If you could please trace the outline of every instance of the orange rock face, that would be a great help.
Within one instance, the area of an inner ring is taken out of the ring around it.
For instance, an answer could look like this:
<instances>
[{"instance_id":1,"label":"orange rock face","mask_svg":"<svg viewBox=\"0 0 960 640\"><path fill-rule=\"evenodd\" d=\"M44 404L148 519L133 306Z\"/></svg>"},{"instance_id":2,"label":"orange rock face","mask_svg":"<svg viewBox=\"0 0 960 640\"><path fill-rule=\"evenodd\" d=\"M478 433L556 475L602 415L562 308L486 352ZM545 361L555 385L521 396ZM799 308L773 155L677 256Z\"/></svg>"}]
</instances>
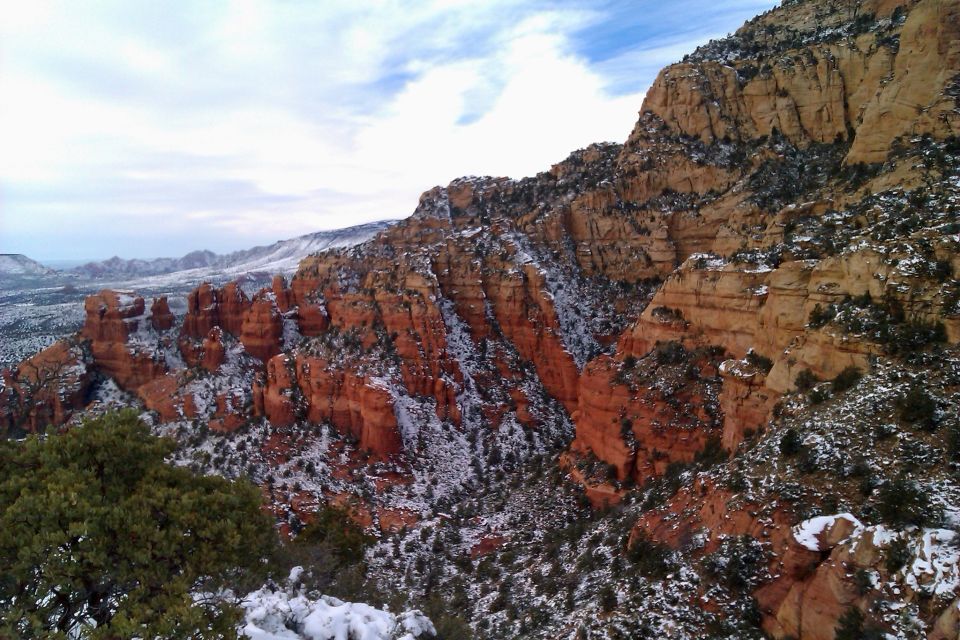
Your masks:
<instances>
[{"instance_id":1,"label":"orange rock face","mask_svg":"<svg viewBox=\"0 0 960 640\"><path fill-rule=\"evenodd\" d=\"M379 525L382 532L395 533L410 528L418 522L419 518L415 513L405 509L383 509L378 512Z\"/></svg>"},{"instance_id":2,"label":"orange rock face","mask_svg":"<svg viewBox=\"0 0 960 640\"><path fill-rule=\"evenodd\" d=\"M229 283L219 290L206 283L201 285L188 296L188 309L181 332L181 349L188 362L197 364L209 345L215 352L203 366L211 370L216 369L217 354L223 347L217 347L212 343L223 340L212 335L211 331L217 328L238 338L250 354L264 362L279 352L282 343L283 323L276 296L266 291L260 293L251 301L236 283ZM275 284L280 285L282 304L288 308L289 291L282 287L282 279ZM205 341L202 349L191 340L201 339Z\"/></svg>"},{"instance_id":3,"label":"orange rock face","mask_svg":"<svg viewBox=\"0 0 960 640\"><path fill-rule=\"evenodd\" d=\"M344 434L356 439L359 448L370 451L381 460L402 452L402 443L394 410L393 400L388 390L352 371L336 369L324 360L307 356L291 357L281 353L268 362L266 386L263 392L263 406L266 417L275 425L288 425L303 419L316 423L329 422Z\"/></svg>"},{"instance_id":4,"label":"orange rock face","mask_svg":"<svg viewBox=\"0 0 960 640\"><path fill-rule=\"evenodd\" d=\"M218 292L209 284L205 282L187 296L188 310L183 322L181 333L184 336L201 339L215 326L219 326Z\"/></svg>"},{"instance_id":5,"label":"orange rock face","mask_svg":"<svg viewBox=\"0 0 960 640\"><path fill-rule=\"evenodd\" d=\"M516 347L523 358L532 362L540 379L551 394L561 402L571 414L577 406L579 373L572 357L566 350L559 337L559 326L553 306L546 295L540 273L530 266L515 274L506 274L502 280L488 283L484 290L493 308L494 314L504 333Z\"/></svg>"},{"instance_id":6,"label":"orange rock face","mask_svg":"<svg viewBox=\"0 0 960 640\"><path fill-rule=\"evenodd\" d=\"M238 406L242 399L228 393L216 395L215 404L215 409L211 418L208 424L211 431L222 433L230 433L237 430L246 423L246 416L241 406Z\"/></svg>"},{"instance_id":7,"label":"orange rock face","mask_svg":"<svg viewBox=\"0 0 960 640\"><path fill-rule=\"evenodd\" d=\"M249 297L236 282L219 288L204 283L189 295L178 344L189 369L169 372L166 360L176 322L164 298L147 305L142 298L108 290L86 300L85 347L70 345L47 350L3 378L0 420L9 429L33 430L66 420L84 400L87 363L136 393L161 422L200 419L214 432L230 434L256 415L271 422L259 447L268 466L296 462L301 423L329 424L345 437L330 451L345 460L330 477L349 484L366 461L390 461L371 469L401 476L420 463L403 441L424 424L471 443L516 422L530 442L568 442L570 419L576 434L560 462L596 509L618 503L631 489L705 453L728 475L706 471L637 522L634 533L686 550L694 536L704 544L691 553L711 554L729 537L748 536L765 544L771 578L754 593L769 634L828 640L845 608L860 604L848 568L882 572L882 554L871 539L848 545L849 527L839 521L824 533L820 552L802 546L790 534L797 513L732 488L743 457L721 466L754 430L767 429L775 407L805 369L826 380L852 365L865 370L884 348L862 330L811 321L812 312L859 298L900 307L904 318L943 325L948 341L960 340L955 277L960 270L960 237L944 221L957 201L928 194L937 179L924 162L948 164L947 137L960 134L960 4L954 0L865 0L858 2L792 2L751 22L735 40L750 49L705 49L662 71L646 96L637 125L623 146L602 144L582 149L533 179L464 178L423 193L415 214L361 246L306 257L291 282L277 275L269 288ZM416 524L414 510L384 508L345 492L329 498L350 505L357 522L391 532ZM271 491L270 500L283 500L306 521L321 493ZM953 605L937 618L932 638L955 637L960 616ZM482 556L505 544L511 532L489 530L469 551ZM383 474L372 482L378 491L401 481ZM901 147L927 144L932 153L910 156ZM849 22L858 11L869 28Z\"/></svg>"},{"instance_id":8,"label":"orange rock face","mask_svg":"<svg viewBox=\"0 0 960 640\"><path fill-rule=\"evenodd\" d=\"M755 431L763 427L768 421L774 405L780 395L766 388L764 372L744 361L728 360L720 365L719 371L723 381L720 396L720 408L723 414L723 432L721 444L725 450L733 452L744 439L747 430Z\"/></svg>"},{"instance_id":9,"label":"orange rock face","mask_svg":"<svg viewBox=\"0 0 960 640\"><path fill-rule=\"evenodd\" d=\"M243 329L243 324L252 304L237 282L226 283L217 295L219 324L225 331L235 336L241 336Z\"/></svg>"},{"instance_id":10,"label":"orange rock face","mask_svg":"<svg viewBox=\"0 0 960 640\"><path fill-rule=\"evenodd\" d=\"M218 327L214 327L209 332L203 341L202 347L203 353L200 365L208 371L215 372L222 365L225 359L225 349L222 330Z\"/></svg>"},{"instance_id":11,"label":"orange rock face","mask_svg":"<svg viewBox=\"0 0 960 640\"><path fill-rule=\"evenodd\" d=\"M296 382L295 361L284 353L269 360L267 364L266 383L263 387L255 388L254 395L260 398L259 402L262 406L262 412L275 426L288 426L296 422L301 413L297 405L295 394L299 390Z\"/></svg>"},{"instance_id":12,"label":"orange rock face","mask_svg":"<svg viewBox=\"0 0 960 640\"><path fill-rule=\"evenodd\" d=\"M19 364L13 371L4 371L0 383L0 430L8 434L26 431L32 433L38 432L51 425L56 426L64 424L76 410L83 408L92 382L89 356L78 341L61 340Z\"/></svg>"},{"instance_id":13,"label":"orange rock face","mask_svg":"<svg viewBox=\"0 0 960 640\"><path fill-rule=\"evenodd\" d=\"M291 310L295 305L293 291L289 288L285 277L281 275L277 275L273 277L271 289L275 297L278 309L281 313L285 313Z\"/></svg>"},{"instance_id":14,"label":"orange rock face","mask_svg":"<svg viewBox=\"0 0 960 640\"><path fill-rule=\"evenodd\" d=\"M92 343L93 355L96 367L115 380L120 387L126 390L135 390L141 386L164 375L167 368L151 354L146 352L132 352L125 343L96 342Z\"/></svg>"},{"instance_id":15,"label":"orange rock face","mask_svg":"<svg viewBox=\"0 0 960 640\"><path fill-rule=\"evenodd\" d=\"M656 351L631 365L607 356L601 356L589 364L581 378L579 407L574 416L577 428L571 451L574 455L592 454L615 469L617 480L629 478L640 483L653 476L662 474L671 462L689 462L706 447L711 439L720 440L720 418L715 399L719 385L709 356L688 354L674 342L667 357ZM650 388L650 380L662 380L654 388Z\"/></svg>"},{"instance_id":16,"label":"orange rock face","mask_svg":"<svg viewBox=\"0 0 960 640\"><path fill-rule=\"evenodd\" d=\"M213 327L218 326L235 336L240 336L245 315L252 304L237 283L229 283L219 290L205 282L187 296L188 310L183 322L182 335L202 340Z\"/></svg>"},{"instance_id":17,"label":"orange rock face","mask_svg":"<svg viewBox=\"0 0 960 640\"><path fill-rule=\"evenodd\" d=\"M400 381L410 395L431 397L435 400L438 418L459 422L460 416L456 396L461 375L456 363L447 352L445 322L435 302L436 285L414 272L406 273L401 286L388 280L391 274L384 272L368 272L368 285L356 291L344 291L334 279L337 273L334 264L314 264L309 278L303 270L294 281L295 299L307 295L308 282L313 299L324 299L324 313L314 311L317 317L326 317L338 332L354 335L363 349L386 348L396 360ZM317 325L304 325L308 321L300 306L301 333L308 335L317 329ZM314 302L308 309L319 309Z\"/></svg>"},{"instance_id":18,"label":"orange rock face","mask_svg":"<svg viewBox=\"0 0 960 640\"><path fill-rule=\"evenodd\" d=\"M283 328L280 314L274 299L266 297L258 297L252 303L243 316L239 338L248 353L265 362L280 351Z\"/></svg>"},{"instance_id":19,"label":"orange rock face","mask_svg":"<svg viewBox=\"0 0 960 640\"><path fill-rule=\"evenodd\" d=\"M697 555L707 555L717 550L725 538L746 536L763 542L770 554L769 573L779 578L761 586L754 594L762 611L767 614L765 627L772 632L770 613L775 612L781 607L794 585L800 583L821 560L820 552L812 551L797 543L792 533L793 514L778 508L769 513L762 505L745 502L729 490L698 479L691 487L678 492L663 508L646 512L636 524L631 535L630 545L642 534L673 547L681 546L694 534L699 533L705 536L704 546L697 551ZM832 635L835 623L827 628Z\"/></svg>"},{"instance_id":20,"label":"orange rock face","mask_svg":"<svg viewBox=\"0 0 960 640\"><path fill-rule=\"evenodd\" d=\"M161 421L167 422L178 420L185 415L183 404L183 399L180 394L180 383L175 376L168 374L140 386L137 392L147 409L157 413Z\"/></svg>"},{"instance_id":21,"label":"orange rock face","mask_svg":"<svg viewBox=\"0 0 960 640\"><path fill-rule=\"evenodd\" d=\"M86 315L86 319L82 332L83 336L96 342L126 342L128 336L138 328L138 318L144 315L145 306L143 298L133 296L127 293L119 293L108 290L103 290L98 294L87 297L84 304Z\"/></svg>"},{"instance_id":22,"label":"orange rock face","mask_svg":"<svg viewBox=\"0 0 960 640\"><path fill-rule=\"evenodd\" d=\"M161 297L154 300L151 306L151 323L155 331L164 331L172 328L175 323L174 317L170 310L166 297Z\"/></svg>"},{"instance_id":23,"label":"orange rock face","mask_svg":"<svg viewBox=\"0 0 960 640\"><path fill-rule=\"evenodd\" d=\"M155 321L152 315L145 313L145 304L142 297L105 290L86 299L85 304L86 317L81 335L91 341L91 348L95 366L114 379L122 389L132 390L163 375L167 368L162 352L162 347L169 347L172 342L172 336L162 336L156 332L155 326L165 326L169 323L170 313L165 301L156 301L152 307L162 314Z\"/></svg>"},{"instance_id":24,"label":"orange rock face","mask_svg":"<svg viewBox=\"0 0 960 640\"><path fill-rule=\"evenodd\" d=\"M482 557L494 552L505 544L508 540L505 536L494 534L489 534L484 536L475 544L470 548L470 557L474 559Z\"/></svg>"}]
</instances>

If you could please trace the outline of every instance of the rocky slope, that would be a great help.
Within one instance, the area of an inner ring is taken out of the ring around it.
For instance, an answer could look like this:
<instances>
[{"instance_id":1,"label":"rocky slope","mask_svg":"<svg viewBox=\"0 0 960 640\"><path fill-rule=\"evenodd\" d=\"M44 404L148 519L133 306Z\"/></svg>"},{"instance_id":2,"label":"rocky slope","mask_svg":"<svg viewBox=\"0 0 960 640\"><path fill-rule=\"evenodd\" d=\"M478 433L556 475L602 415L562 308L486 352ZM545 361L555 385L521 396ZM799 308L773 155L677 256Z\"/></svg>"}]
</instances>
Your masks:
<instances>
[{"instance_id":1,"label":"rocky slope","mask_svg":"<svg viewBox=\"0 0 960 640\"><path fill-rule=\"evenodd\" d=\"M63 401L45 420L66 421L72 412L140 402L160 432L179 439L178 463L259 481L285 531L296 532L323 501L340 505L381 537L368 557L370 583L408 594L409 604L448 599L481 637L832 638L837 627L863 638L881 631L898 638L957 638L958 555L953 548L960 494L956 473L960 366L960 2L931 0L790 1L660 72L624 145L591 145L531 179L463 178L424 193L413 216L356 247L324 251L302 261L296 275L250 295L236 285L197 287L182 318L174 318L165 302L107 290L87 301L85 330L73 345L86 377L79 387L61 376L31 387L31 365L23 364L4 383L4 425L15 433L39 427L33 405L52 394Z\"/></svg>"}]
</instances>

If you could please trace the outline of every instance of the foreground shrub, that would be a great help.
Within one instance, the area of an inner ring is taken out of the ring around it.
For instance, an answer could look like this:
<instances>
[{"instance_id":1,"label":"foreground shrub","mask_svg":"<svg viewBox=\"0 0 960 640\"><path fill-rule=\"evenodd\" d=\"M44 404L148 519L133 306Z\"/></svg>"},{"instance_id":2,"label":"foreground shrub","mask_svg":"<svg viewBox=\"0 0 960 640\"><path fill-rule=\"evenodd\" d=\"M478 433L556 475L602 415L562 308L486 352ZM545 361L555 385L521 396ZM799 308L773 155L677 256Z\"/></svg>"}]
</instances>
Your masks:
<instances>
[{"instance_id":1,"label":"foreground shrub","mask_svg":"<svg viewBox=\"0 0 960 640\"><path fill-rule=\"evenodd\" d=\"M261 560L272 551L275 535L271 520L261 512L261 494L253 485L200 475L164 462L174 444L152 436L133 410L92 419L62 434L32 436L19 443L0 443L0 598L0 637L143 638L227 637L235 635L236 609L213 594L228 586L242 591L263 581L265 570Z\"/></svg>"}]
</instances>

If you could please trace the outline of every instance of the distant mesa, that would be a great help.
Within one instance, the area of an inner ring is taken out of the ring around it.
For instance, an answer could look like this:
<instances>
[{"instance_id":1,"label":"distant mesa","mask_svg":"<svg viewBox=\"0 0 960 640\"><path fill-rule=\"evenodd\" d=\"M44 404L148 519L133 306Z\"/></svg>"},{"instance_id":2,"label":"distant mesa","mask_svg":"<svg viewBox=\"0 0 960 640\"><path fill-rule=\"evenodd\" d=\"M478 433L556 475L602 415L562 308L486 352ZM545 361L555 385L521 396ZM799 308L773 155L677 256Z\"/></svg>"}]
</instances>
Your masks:
<instances>
[{"instance_id":1,"label":"distant mesa","mask_svg":"<svg viewBox=\"0 0 960 640\"><path fill-rule=\"evenodd\" d=\"M54 275L56 271L22 254L0 254L0 276L39 276Z\"/></svg>"}]
</instances>

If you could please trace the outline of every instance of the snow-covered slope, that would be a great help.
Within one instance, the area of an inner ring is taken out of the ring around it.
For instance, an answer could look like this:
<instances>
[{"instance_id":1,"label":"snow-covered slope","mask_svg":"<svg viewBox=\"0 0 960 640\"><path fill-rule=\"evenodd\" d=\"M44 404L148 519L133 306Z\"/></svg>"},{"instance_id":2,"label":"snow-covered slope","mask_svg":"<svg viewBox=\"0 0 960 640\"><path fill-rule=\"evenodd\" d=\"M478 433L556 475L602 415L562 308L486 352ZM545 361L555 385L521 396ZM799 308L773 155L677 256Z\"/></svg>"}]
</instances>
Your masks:
<instances>
[{"instance_id":1,"label":"snow-covered slope","mask_svg":"<svg viewBox=\"0 0 960 640\"><path fill-rule=\"evenodd\" d=\"M11 276L28 276L49 275L55 273L53 270L33 260L22 254L0 254L0 276L10 275Z\"/></svg>"},{"instance_id":2,"label":"snow-covered slope","mask_svg":"<svg viewBox=\"0 0 960 640\"><path fill-rule=\"evenodd\" d=\"M205 250L192 252L180 258L159 258L151 260L111 258L105 261L86 263L69 271L86 278L103 279L137 278L205 270L224 275L239 276L254 272L287 273L295 271L300 260L307 255L327 249L351 246L362 242L391 225L392 221L381 221L335 230L317 232L267 245L220 255Z\"/></svg>"}]
</instances>

